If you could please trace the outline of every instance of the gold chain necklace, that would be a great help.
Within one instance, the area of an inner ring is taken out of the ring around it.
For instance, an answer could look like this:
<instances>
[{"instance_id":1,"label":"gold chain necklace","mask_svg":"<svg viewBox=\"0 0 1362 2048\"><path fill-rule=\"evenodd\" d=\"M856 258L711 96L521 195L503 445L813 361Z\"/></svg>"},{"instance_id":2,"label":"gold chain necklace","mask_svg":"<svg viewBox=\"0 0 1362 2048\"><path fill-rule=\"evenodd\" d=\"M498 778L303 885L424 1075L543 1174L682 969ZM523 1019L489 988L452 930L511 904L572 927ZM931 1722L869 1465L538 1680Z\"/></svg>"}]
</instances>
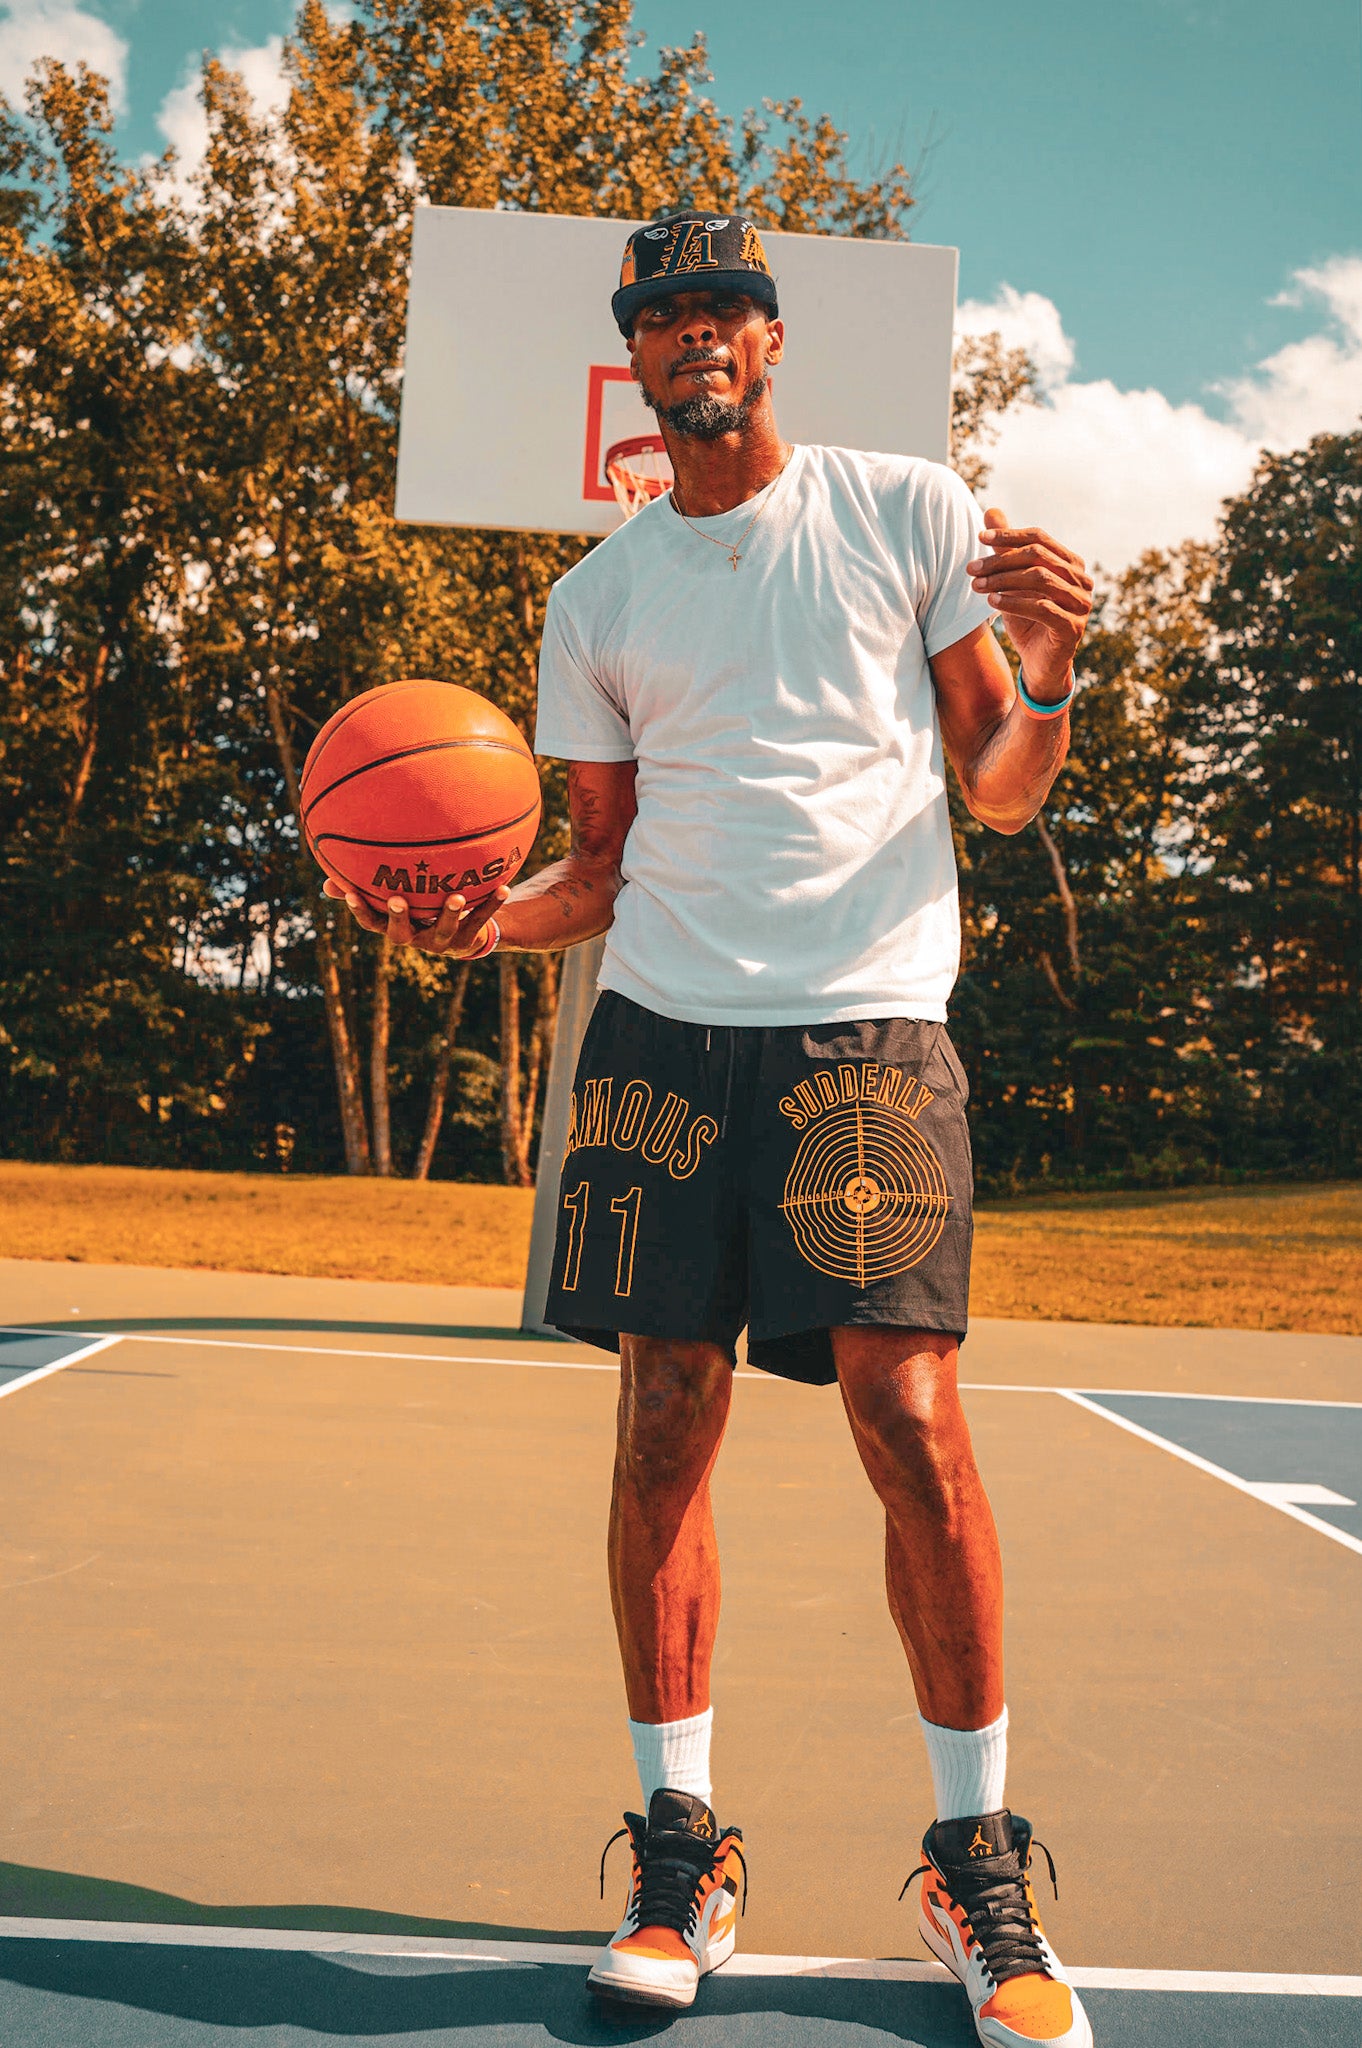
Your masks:
<instances>
[{"instance_id":1,"label":"gold chain necklace","mask_svg":"<svg viewBox=\"0 0 1362 2048\"><path fill-rule=\"evenodd\" d=\"M736 573L740 561L742 546L767 507L781 478L784 474L793 453L792 448L778 473L765 488L761 503L736 541L730 542L699 530L677 504L673 484L672 501L674 510L694 534L729 553L730 568Z\"/></svg>"}]
</instances>

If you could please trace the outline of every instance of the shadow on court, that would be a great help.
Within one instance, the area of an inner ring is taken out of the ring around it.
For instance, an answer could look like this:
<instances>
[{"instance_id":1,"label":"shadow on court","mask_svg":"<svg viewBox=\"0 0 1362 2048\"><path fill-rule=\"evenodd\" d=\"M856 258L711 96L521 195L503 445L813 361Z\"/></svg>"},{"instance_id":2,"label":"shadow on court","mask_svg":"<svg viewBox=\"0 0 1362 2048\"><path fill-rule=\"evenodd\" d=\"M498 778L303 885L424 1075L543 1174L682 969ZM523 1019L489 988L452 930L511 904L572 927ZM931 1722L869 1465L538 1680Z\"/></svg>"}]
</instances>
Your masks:
<instances>
[{"instance_id":1,"label":"shadow on court","mask_svg":"<svg viewBox=\"0 0 1362 2048\"><path fill-rule=\"evenodd\" d=\"M0 1982L63 2000L94 2001L136 2013L234 2030L291 2028L326 2039L410 2037L444 2040L479 2029L522 2029L585 2048L647 2039L680 2029L689 2044L708 2040L814 2039L853 2024L918 2048L969 2048L974 2038L951 1987L822 1980L738 1978L706 1984L699 2010L684 2016L640 2017L599 2009L585 1990L582 1967L477 1964L452 1960L291 1954L7 1940L0 1942ZM159 2046L183 2040L173 2025L144 2039Z\"/></svg>"},{"instance_id":2,"label":"shadow on court","mask_svg":"<svg viewBox=\"0 0 1362 2048\"><path fill-rule=\"evenodd\" d=\"M359 1907L291 1903L214 1905L146 1887L69 1872L0 1861L0 1917L31 1920L72 1920L127 1924L318 1931L348 1934L424 1936L434 1939L592 1946L605 1941L615 1926L569 1930L404 1914Z\"/></svg>"},{"instance_id":3,"label":"shadow on court","mask_svg":"<svg viewBox=\"0 0 1362 2048\"><path fill-rule=\"evenodd\" d=\"M332 2041L450 2044L486 2028L500 2044L552 2040L594 2048L673 2035L679 2047L812 2048L870 2038L917 2048L971 2048L975 2038L960 1994L954 1987L814 1977L716 1977L704 1986L696 2010L667 2019L608 2014L589 2000L580 1966L493 1965L451 1959L258 1952L0 1939L0 2015L8 2040L38 2042L53 2048L175 2048L266 2033L273 2048ZM1083 1994L1103 2048L1165 2048L1169 2041L1214 2048L1330 2048L1347 2037L1337 2001L1281 1997L1091 1991Z\"/></svg>"}]
</instances>

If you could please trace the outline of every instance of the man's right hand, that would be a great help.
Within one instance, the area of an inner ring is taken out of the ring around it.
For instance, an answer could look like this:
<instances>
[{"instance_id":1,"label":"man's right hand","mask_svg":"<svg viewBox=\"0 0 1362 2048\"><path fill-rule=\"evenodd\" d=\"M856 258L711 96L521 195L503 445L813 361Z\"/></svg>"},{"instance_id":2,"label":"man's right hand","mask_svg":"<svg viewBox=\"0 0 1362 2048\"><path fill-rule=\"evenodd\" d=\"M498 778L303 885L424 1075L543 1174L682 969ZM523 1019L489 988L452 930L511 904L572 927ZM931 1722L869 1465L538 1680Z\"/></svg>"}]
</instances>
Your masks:
<instances>
[{"instance_id":1,"label":"man's right hand","mask_svg":"<svg viewBox=\"0 0 1362 2048\"><path fill-rule=\"evenodd\" d=\"M367 931L431 954L457 959L480 958L487 919L496 914L507 946L515 951L553 951L574 945L609 929L620 886L623 847L636 813L636 763L629 762L569 762L568 791L571 845L566 857L517 882L513 891L504 886L470 909L461 895L450 895L438 919L426 930L413 930L409 906L402 898L389 897L386 917L353 891L328 878L323 889L330 898L345 901L357 922ZM509 919L499 916L509 901Z\"/></svg>"},{"instance_id":2,"label":"man's right hand","mask_svg":"<svg viewBox=\"0 0 1362 2048\"><path fill-rule=\"evenodd\" d=\"M486 948L486 925L510 896L509 888L503 886L472 907L458 894L448 897L435 923L419 930L412 927L409 905L401 897L388 898L386 918L378 913L364 899L328 877L323 884L324 893L333 900L343 900L357 923L373 934L386 936L393 945L410 945L428 954L463 960L478 958Z\"/></svg>"}]
</instances>

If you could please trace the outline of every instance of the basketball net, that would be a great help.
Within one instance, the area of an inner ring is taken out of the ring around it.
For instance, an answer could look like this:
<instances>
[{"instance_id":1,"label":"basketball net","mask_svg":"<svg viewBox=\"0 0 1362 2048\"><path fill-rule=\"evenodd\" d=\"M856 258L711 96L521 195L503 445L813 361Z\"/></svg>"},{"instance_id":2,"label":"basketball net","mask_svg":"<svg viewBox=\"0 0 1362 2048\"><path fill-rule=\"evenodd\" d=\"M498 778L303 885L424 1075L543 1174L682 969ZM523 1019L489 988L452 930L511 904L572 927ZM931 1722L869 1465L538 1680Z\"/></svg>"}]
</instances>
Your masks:
<instances>
[{"instance_id":1,"label":"basketball net","mask_svg":"<svg viewBox=\"0 0 1362 2048\"><path fill-rule=\"evenodd\" d=\"M619 506L627 519L648 503L672 488L673 474L662 436L651 434L623 440L612 445L606 453L605 471Z\"/></svg>"}]
</instances>

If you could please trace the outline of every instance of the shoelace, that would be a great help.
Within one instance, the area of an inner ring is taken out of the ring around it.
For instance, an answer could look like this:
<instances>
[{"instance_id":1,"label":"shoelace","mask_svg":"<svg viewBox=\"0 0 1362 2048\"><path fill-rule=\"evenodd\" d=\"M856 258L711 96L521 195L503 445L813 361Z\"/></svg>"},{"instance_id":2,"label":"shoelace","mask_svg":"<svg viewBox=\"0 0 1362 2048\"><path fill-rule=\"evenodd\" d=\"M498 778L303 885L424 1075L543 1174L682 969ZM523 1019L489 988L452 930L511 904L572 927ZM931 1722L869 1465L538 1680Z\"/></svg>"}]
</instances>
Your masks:
<instances>
[{"instance_id":1,"label":"shoelace","mask_svg":"<svg viewBox=\"0 0 1362 2048\"><path fill-rule=\"evenodd\" d=\"M984 1867L953 1869L950 1880L942 1879L952 1899L964 1910L976 1958L981 1960L995 1984L1023 1975L1047 1972L1047 1965L1026 1893L1024 1867L1012 1875ZM902 1899L912 1882L923 1876L943 1877L934 1864L924 1863L906 1879L898 1898ZM1033 1839L1032 1846L1044 1852L1056 1900L1058 1896L1055 1863L1046 1845Z\"/></svg>"},{"instance_id":2,"label":"shoelace","mask_svg":"<svg viewBox=\"0 0 1362 2048\"><path fill-rule=\"evenodd\" d=\"M665 1926L685 1935L694 1931L698 1919L696 1895L701 1881L713 1872L719 1850L726 1844L737 1857L743 1872L741 1911L745 1915L747 1891L747 1866L736 1836L728 1832L711 1845L685 1831L662 1831L644 1834L642 1850L628 1825L609 1838L602 1855L600 1869L601 1895L604 1899L605 1865L611 1846L628 1836L634 1840L640 1871L637 1912L639 1926Z\"/></svg>"}]
</instances>

